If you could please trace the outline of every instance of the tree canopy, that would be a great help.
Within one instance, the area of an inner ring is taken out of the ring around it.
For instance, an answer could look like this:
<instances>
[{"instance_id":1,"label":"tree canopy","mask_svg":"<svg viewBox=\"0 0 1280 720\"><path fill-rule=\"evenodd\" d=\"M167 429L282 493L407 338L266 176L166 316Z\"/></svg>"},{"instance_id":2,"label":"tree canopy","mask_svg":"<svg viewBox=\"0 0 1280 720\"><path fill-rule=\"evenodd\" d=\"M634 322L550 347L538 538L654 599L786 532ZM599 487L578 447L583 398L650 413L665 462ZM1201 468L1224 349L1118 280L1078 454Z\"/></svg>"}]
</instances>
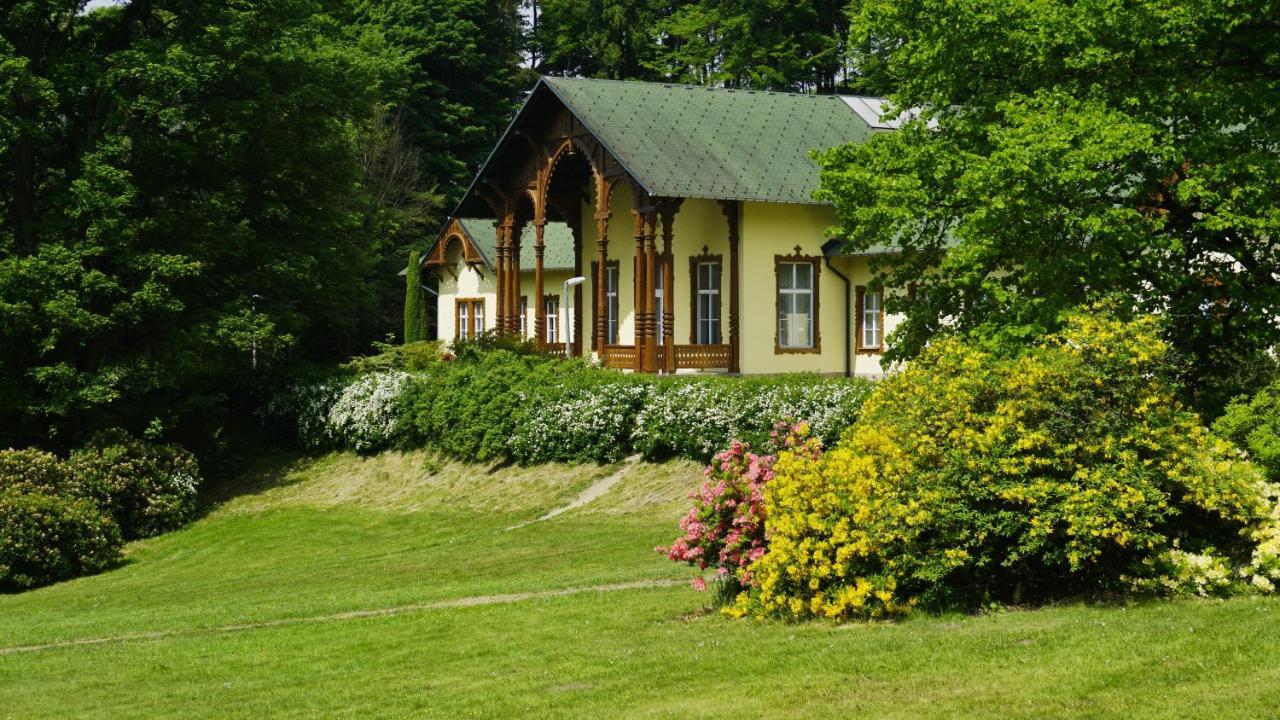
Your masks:
<instances>
[{"instance_id":1,"label":"tree canopy","mask_svg":"<svg viewBox=\"0 0 1280 720\"><path fill-rule=\"evenodd\" d=\"M403 248L439 218L440 190L456 186L511 106L517 37L499 37L496 28L513 25L515 6L468 0L360 4L341 0L208 3L191 0L136 0L86 11L84 1L24 0L0 8L0 348L0 443L70 444L99 426L155 427L183 438L213 439L265 388L289 380L303 363L342 360L398 328ZM495 79L466 80L473 70Z\"/></svg>"},{"instance_id":2,"label":"tree canopy","mask_svg":"<svg viewBox=\"0 0 1280 720\"><path fill-rule=\"evenodd\" d=\"M1187 378L1210 413L1268 362L1265 352L1280 340L1277 232L1280 226L1280 17L1273 3L1258 0L1225 4L1181 0L1073 1L989 0L960 4L936 0L857 0L851 20L852 62L871 84L893 89L894 111L915 114L899 131L821 154L823 199L834 203L847 246L861 249L893 240L904 252L879 265L886 285L915 291L889 296L886 309L907 314L892 340L891 359L911 358L941 329L969 331L997 342L1026 340L1058 327L1064 309L1108 296L1131 312L1154 312L1166 317L1168 337L1187 361Z\"/></svg>"}]
</instances>

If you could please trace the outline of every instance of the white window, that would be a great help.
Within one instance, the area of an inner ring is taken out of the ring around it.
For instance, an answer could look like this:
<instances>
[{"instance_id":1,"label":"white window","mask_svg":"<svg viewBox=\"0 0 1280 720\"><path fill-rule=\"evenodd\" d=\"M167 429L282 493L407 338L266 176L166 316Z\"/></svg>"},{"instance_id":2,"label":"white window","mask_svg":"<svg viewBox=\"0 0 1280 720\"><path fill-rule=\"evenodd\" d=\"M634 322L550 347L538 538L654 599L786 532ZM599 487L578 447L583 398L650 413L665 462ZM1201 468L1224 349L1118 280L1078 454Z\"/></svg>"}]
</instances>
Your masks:
<instances>
[{"instance_id":1,"label":"white window","mask_svg":"<svg viewBox=\"0 0 1280 720\"><path fill-rule=\"evenodd\" d=\"M720 325L720 277L720 262L699 262L696 267L696 316L695 339L697 344L717 344L721 342Z\"/></svg>"},{"instance_id":2,"label":"white window","mask_svg":"<svg viewBox=\"0 0 1280 720\"><path fill-rule=\"evenodd\" d=\"M882 292L877 290L864 292L861 313L861 340L860 347L866 349L878 349L882 347L883 333Z\"/></svg>"},{"instance_id":3,"label":"white window","mask_svg":"<svg viewBox=\"0 0 1280 720\"><path fill-rule=\"evenodd\" d=\"M809 349L814 347L814 322L815 318L814 291L814 262L782 262L778 264L778 344L781 349Z\"/></svg>"},{"instance_id":4,"label":"white window","mask_svg":"<svg viewBox=\"0 0 1280 720\"><path fill-rule=\"evenodd\" d=\"M617 344L618 334L619 298L618 292L619 270L616 264L607 266L606 271L606 283L605 287L606 297L606 343L611 344Z\"/></svg>"},{"instance_id":5,"label":"white window","mask_svg":"<svg viewBox=\"0 0 1280 720\"><path fill-rule=\"evenodd\" d=\"M559 343L559 299L548 296L545 300L544 304L546 328L545 335L545 342L549 344Z\"/></svg>"},{"instance_id":6,"label":"white window","mask_svg":"<svg viewBox=\"0 0 1280 720\"><path fill-rule=\"evenodd\" d=\"M473 338L483 333L485 326L485 308L483 299L458 299L455 303L455 336L460 339Z\"/></svg>"}]
</instances>

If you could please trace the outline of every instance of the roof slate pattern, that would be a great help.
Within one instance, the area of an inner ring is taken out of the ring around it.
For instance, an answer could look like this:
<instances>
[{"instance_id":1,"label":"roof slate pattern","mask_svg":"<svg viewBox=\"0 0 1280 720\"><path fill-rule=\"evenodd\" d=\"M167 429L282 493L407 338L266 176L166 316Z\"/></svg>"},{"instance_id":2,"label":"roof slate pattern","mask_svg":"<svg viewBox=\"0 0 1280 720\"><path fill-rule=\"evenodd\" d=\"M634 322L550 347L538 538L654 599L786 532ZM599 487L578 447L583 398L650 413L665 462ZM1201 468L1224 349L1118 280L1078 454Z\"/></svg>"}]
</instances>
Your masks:
<instances>
[{"instance_id":1,"label":"roof slate pattern","mask_svg":"<svg viewBox=\"0 0 1280 720\"><path fill-rule=\"evenodd\" d=\"M572 270L574 266L574 241L571 229L565 222L548 222L544 228L544 249L543 266L545 271L560 270ZM485 258L487 266L492 269L496 255L497 231L493 220L470 218L462 218L459 222ZM535 271L536 255L533 249L535 232L531 222L522 229L520 263L522 271Z\"/></svg>"},{"instance_id":2,"label":"roof slate pattern","mask_svg":"<svg viewBox=\"0 0 1280 720\"><path fill-rule=\"evenodd\" d=\"M874 127L843 97L697 87L672 84L548 77L542 80L651 195L658 196L814 204L813 193L818 187L818 169L808 152L869 139Z\"/></svg>"}]
</instances>

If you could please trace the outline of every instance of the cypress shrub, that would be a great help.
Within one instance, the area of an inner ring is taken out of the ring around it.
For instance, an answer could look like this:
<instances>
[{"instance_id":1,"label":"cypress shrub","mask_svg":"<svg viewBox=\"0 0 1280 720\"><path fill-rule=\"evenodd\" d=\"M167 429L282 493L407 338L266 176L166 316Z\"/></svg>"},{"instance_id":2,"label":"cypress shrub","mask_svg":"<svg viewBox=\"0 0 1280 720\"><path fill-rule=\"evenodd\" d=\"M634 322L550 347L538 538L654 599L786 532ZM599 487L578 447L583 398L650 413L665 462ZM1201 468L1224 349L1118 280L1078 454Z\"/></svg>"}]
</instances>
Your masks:
<instances>
[{"instance_id":1,"label":"cypress shrub","mask_svg":"<svg viewBox=\"0 0 1280 720\"><path fill-rule=\"evenodd\" d=\"M405 344L420 342L426 340L426 330L425 305L421 281L421 274L419 264L419 252L410 249L406 274L406 290L404 310L404 327L403 340Z\"/></svg>"}]
</instances>

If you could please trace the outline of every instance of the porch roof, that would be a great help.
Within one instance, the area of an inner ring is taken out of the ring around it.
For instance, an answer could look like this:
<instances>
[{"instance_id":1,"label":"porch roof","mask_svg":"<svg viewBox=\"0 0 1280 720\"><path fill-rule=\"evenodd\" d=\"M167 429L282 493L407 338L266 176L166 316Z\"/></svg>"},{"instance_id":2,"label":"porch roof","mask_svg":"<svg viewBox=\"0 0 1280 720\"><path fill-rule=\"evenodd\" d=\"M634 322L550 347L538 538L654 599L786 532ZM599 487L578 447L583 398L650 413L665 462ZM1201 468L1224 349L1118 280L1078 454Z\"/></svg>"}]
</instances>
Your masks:
<instances>
[{"instance_id":1,"label":"porch roof","mask_svg":"<svg viewBox=\"0 0 1280 720\"><path fill-rule=\"evenodd\" d=\"M574 266L574 238L570 228L565 222L548 222L544 228L544 271L572 270ZM485 259L485 264L492 270L496 258L497 230L492 220L472 218L460 218L459 223ZM533 248L535 231L532 224L526 224L521 234L521 244L520 265L522 271L534 271L536 262L536 256Z\"/></svg>"}]
</instances>

